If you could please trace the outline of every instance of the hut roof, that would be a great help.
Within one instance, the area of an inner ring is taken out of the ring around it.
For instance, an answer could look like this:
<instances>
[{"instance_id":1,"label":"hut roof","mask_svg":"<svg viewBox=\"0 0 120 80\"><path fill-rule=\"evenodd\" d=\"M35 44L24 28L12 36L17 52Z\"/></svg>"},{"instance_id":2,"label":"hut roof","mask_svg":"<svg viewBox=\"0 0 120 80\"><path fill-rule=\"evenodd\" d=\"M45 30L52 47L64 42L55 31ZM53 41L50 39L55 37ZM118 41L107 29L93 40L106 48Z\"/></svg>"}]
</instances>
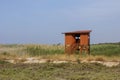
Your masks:
<instances>
[{"instance_id":1,"label":"hut roof","mask_svg":"<svg viewBox=\"0 0 120 80\"><path fill-rule=\"evenodd\" d=\"M61 33L64 34L77 34L86 33L90 33L92 31L90 30L80 30L78 31L67 32Z\"/></svg>"}]
</instances>

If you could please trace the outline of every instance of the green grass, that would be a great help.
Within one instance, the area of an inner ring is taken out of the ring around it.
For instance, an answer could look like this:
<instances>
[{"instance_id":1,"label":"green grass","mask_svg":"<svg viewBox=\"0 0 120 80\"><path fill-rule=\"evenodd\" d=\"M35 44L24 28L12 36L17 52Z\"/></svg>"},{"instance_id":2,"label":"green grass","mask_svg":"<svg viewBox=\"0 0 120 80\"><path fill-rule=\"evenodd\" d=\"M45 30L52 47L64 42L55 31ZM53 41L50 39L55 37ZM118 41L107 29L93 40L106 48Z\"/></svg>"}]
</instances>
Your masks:
<instances>
[{"instance_id":1,"label":"green grass","mask_svg":"<svg viewBox=\"0 0 120 80\"><path fill-rule=\"evenodd\" d=\"M64 45L48 45L32 44L22 44L24 45L20 44L22 45L12 44L1 44L0 47L0 54L8 57L11 56L15 57L16 56L25 56L23 55L34 56L32 57L36 56L51 55L60 54L64 54ZM109 56L107 57L112 56L120 56L120 43L106 43L102 44L91 44L90 50L91 55L96 56L100 55L105 56Z\"/></svg>"},{"instance_id":2,"label":"green grass","mask_svg":"<svg viewBox=\"0 0 120 80\"><path fill-rule=\"evenodd\" d=\"M0 80L120 80L120 65L119 65L115 67L109 68L104 66L100 64L92 64L86 63L88 64L83 63L77 64L68 63L54 64L50 63L38 64L1 64L0 62Z\"/></svg>"},{"instance_id":3,"label":"green grass","mask_svg":"<svg viewBox=\"0 0 120 80\"><path fill-rule=\"evenodd\" d=\"M34 56L47 55L61 54L65 53L64 52L64 47L60 45L30 45L28 46L27 46L26 50L28 54L29 52L29 55Z\"/></svg>"},{"instance_id":4,"label":"green grass","mask_svg":"<svg viewBox=\"0 0 120 80\"><path fill-rule=\"evenodd\" d=\"M107 44L103 43L105 44L97 44L91 45L91 54L94 55L98 55L111 56L120 56L120 44L118 43L108 43L110 44L106 43Z\"/></svg>"}]
</instances>

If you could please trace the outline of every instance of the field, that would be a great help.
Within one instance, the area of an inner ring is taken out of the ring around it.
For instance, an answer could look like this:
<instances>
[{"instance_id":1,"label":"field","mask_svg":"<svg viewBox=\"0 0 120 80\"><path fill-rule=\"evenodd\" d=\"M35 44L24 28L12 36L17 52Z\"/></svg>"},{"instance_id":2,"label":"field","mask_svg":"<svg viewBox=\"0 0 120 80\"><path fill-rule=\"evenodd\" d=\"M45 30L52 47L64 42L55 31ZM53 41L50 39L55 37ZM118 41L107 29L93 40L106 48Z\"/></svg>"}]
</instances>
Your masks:
<instances>
[{"instance_id":1,"label":"field","mask_svg":"<svg viewBox=\"0 0 120 80\"><path fill-rule=\"evenodd\" d=\"M99 63L83 63L81 62L85 60L90 61L99 61L106 62L104 61L120 62L120 43L105 43L103 44L92 44L91 47L91 55L89 56L86 54L82 53L82 55L80 55L76 53L75 54L70 56L64 54L64 46L62 45L56 44L58 45L47 45L29 44L6 44L1 44L0 47L0 80L120 80L120 64L116 66L110 67L106 67L106 66ZM38 60L44 59L48 61L45 63L23 63L25 62L27 58L35 58ZM69 61L66 63L50 63L53 61ZM8 60L12 60L17 61L13 63L9 63Z\"/></svg>"},{"instance_id":2,"label":"field","mask_svg":"<svg viewBox=\"0 0 120 80\"><path fill-rule=\"evenodd\" d=\"M3 61L1 65L0 63L0 80L120 80L120 65L119 65L115 67L109 68L100 64L87 64L89 63L85 64L86 63L78 64L67 63L55 64L50 63L38 64L15 64L3 63Z\"/></svg>"}]
</instances>

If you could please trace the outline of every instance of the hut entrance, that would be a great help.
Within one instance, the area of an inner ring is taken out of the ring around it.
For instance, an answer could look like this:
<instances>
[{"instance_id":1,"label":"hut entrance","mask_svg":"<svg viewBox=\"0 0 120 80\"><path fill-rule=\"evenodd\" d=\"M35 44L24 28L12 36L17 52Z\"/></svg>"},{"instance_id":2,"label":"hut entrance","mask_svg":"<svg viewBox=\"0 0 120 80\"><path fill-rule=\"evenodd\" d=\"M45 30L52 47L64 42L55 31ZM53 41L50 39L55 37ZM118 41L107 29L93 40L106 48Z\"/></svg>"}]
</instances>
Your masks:
<instances>
[{"instance_id":1,"label":"hut entrance","mask_svg":"<svg viewBox=\"0 0 120 80\"><path fill-rule=\"evenodd\" d=\"M82 51L86 51L89 55L90 53L90 34L91 30L84 30L80 31L68 32L62 33L65 34L65 53L72 54L76 52L74 51L80 51L78 52L82 53Z\"/></svg>"},{"instance_id":2,"label":"hut entrance","mask_svg":"<svg viewBox=\"0 0 120 80\"><path fill-rule=\"evenodd\" d=\"M77 42L74 42L79 44L80 42L80 35L78 34L76 35L75 36L75 41Z\"/></svg>"}]
</instances>

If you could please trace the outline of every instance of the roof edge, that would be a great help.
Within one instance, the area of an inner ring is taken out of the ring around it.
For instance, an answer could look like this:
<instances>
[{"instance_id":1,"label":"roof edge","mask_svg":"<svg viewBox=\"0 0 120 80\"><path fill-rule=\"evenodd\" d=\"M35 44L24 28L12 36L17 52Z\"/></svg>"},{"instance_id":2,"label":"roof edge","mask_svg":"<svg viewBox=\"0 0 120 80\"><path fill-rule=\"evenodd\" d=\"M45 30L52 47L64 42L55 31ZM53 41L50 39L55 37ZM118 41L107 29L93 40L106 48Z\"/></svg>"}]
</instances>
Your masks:
<instances>
[{"instance_id":1,"label":"roof edge","mask_svg":"<svg viewBox=\"0 0 120 80\"><path fill-rule=\"evenodd\" d=\"M78 31L66 32L61 33L64 34L76 34L79 33L77 34L84 33L89 33L93 31L91 30L80 30Z\"/></svg>"}]
</instances>

